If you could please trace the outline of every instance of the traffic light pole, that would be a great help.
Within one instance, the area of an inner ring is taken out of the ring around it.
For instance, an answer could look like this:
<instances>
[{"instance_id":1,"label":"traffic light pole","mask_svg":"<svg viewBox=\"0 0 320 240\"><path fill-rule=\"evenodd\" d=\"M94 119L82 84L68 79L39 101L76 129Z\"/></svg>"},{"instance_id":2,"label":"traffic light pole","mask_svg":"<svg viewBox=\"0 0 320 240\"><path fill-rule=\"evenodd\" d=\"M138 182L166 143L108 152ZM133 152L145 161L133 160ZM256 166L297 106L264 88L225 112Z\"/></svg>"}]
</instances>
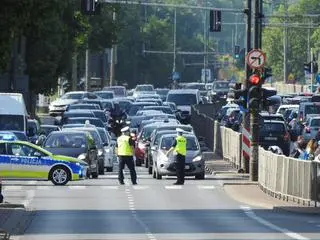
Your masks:
<instances>
[{"instance_id":1,"label":"traffic light pole","mask_svg":"<svg viewBox=\"0 0 320 240\"><path fill-rule=\"evenodd\" d=\"M250 176L250 180L253 181L258 181L258 176L259 154L259 107L258 106L250 108L250 131L251 135L250 158L250 171L249 169ZM254 48L256 49L260 49L261 47L261 39L262 33L261 35L262 27L262 0L255 0L254 11L255 20L254 23Z\"/></svg>"}]
</instances>

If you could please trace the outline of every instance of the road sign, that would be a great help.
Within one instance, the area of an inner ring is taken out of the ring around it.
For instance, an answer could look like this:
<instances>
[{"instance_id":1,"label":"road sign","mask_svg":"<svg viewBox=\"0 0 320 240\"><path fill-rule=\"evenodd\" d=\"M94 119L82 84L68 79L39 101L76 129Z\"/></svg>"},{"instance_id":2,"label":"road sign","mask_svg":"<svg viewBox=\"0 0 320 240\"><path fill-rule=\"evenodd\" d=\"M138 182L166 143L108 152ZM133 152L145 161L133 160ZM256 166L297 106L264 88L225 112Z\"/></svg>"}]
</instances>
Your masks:
<instances>
[{"instance_id":1,"label":"road sign","mask_svg":"<svg viewBox=\"0 0 320 240\"><path fill-rule=\"evenodd\" d=\"M253 49L248 53L246 57L246 61L249 66L250 67L254 69L258 69L263 67L265 63L266 59L266 57L265 53L258 49Z\"/></svg>"},{"instance_id":2,"label":"road sign","mask_svg":"<svg viewBox=\"0 0 320 240\"><path fill-rule=\"evenodd\" d=\"M205 83L206 82L211 82L211 69L202 69L201 74L201 82Z\"/></svg>"},{"instance_id":3,"label":"road sign","mask_svg":"<svg viewBox=\"0 0 320 240\"><path fill-rule=\"evenodd\" d=\"M173 72L172 75L172 79L173 81L177 81L180 80L180 76L179 72Z\"/></svg>"}]
</instances>

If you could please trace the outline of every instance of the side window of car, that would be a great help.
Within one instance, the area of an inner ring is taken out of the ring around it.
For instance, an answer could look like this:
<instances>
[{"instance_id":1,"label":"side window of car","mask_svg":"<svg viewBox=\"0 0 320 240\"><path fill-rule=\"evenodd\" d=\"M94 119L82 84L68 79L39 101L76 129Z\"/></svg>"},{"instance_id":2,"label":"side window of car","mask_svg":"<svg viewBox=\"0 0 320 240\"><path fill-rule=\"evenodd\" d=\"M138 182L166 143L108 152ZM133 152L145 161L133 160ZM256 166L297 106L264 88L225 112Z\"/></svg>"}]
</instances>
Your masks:
<instances>
[{"instance_id":1,"label":"side window of car","mask_svg":"<svg viewBox=\"0 0 320 240\"><path fill-rule=\"evenodd\" d=\"M90 93L88 93L88 98L91 99L96 99L98 97L94 94Z\"/></svg>"},{"instance_id":2,"label":"side window of car","mask_svg":"<svg viewBox=\"0 0 320 240\"><path fill-rule=\"evenodd\" d=\"M45 154L29 146L21 144L16 143L12 143L8 145L8 154L10 155L19 156L28 157L41 156L45 156Z\"/></svg>"},{"instance_id":3,"label":"side window of car","mask_svg":"<svg viewBox=\"0 0 320 240\"><path fill-rule=\"evenodd\" d=\"M5 143L0 143L0 155L5 155L6 153L6 148Z\"/></svg>"}]
</instances>

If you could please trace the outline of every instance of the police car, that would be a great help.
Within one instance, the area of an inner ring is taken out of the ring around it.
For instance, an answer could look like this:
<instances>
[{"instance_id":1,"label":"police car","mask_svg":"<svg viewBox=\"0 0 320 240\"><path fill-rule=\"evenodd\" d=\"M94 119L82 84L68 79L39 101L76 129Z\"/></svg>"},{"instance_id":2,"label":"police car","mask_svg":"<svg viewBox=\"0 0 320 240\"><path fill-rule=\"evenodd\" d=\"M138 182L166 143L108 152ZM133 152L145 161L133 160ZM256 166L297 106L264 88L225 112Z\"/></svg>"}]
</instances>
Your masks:
<instances>
[{"instance_id":1,"label":"police car","mask_svg":"<svg viewBox=\"0 0 320 240\"><path fill-rule=\"evenodd\" d=\"M5 179L28 179L47 180L51 180L54 185L64 185L73 180L78 180L86 177L86 174L88 166L86 162L78 159L59 155L55 155L35 145L28 142L18 141L9 134L6 138L4 135L0 141L0 178Z\"/></svg>"}]
</instances>

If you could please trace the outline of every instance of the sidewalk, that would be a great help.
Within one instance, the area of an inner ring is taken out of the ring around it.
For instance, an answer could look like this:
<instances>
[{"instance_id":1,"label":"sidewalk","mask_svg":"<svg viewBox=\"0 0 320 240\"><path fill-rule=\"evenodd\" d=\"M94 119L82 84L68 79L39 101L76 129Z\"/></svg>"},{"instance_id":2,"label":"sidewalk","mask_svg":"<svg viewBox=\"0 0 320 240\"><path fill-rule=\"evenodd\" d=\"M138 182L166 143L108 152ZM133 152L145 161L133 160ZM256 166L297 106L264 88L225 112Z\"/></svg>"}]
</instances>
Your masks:
<instances>
[{"instance_id":1,"label":"sidewalk","mask_svg":"<svg viewBox=\"0 0 320 240\"><path fill-rule=\"evenodd\" d=\"M206 170L215 176L215 178L225 180L223 184L224 191L231 197L237 201L247 205L253 206L255 207L269 209L277 211L288 211L297 213L308 214L320 214L320 207L308 206L307 203L305 205L301 204L291 201L286 201L275 198L267 194L261 190L257 182L253 182L249 181L249 174L244 174L238 173L237 169L233 168L231 164L220 157L215 156L213 160L206 161Z\"/></svg>"},{"instance_id":2,"label":"sidewalk","mask_svg":"<svg viewBox=\"0 0 320 240\"><path fill-rule=\"evenodd\" d=\"M17 204L4 203L0 204L0 230L4 230L12 235L16 235L23 234L28 224L28 223L31 219L31 211L28 211L23 205Z\"/></svg>"}]
</instances>

